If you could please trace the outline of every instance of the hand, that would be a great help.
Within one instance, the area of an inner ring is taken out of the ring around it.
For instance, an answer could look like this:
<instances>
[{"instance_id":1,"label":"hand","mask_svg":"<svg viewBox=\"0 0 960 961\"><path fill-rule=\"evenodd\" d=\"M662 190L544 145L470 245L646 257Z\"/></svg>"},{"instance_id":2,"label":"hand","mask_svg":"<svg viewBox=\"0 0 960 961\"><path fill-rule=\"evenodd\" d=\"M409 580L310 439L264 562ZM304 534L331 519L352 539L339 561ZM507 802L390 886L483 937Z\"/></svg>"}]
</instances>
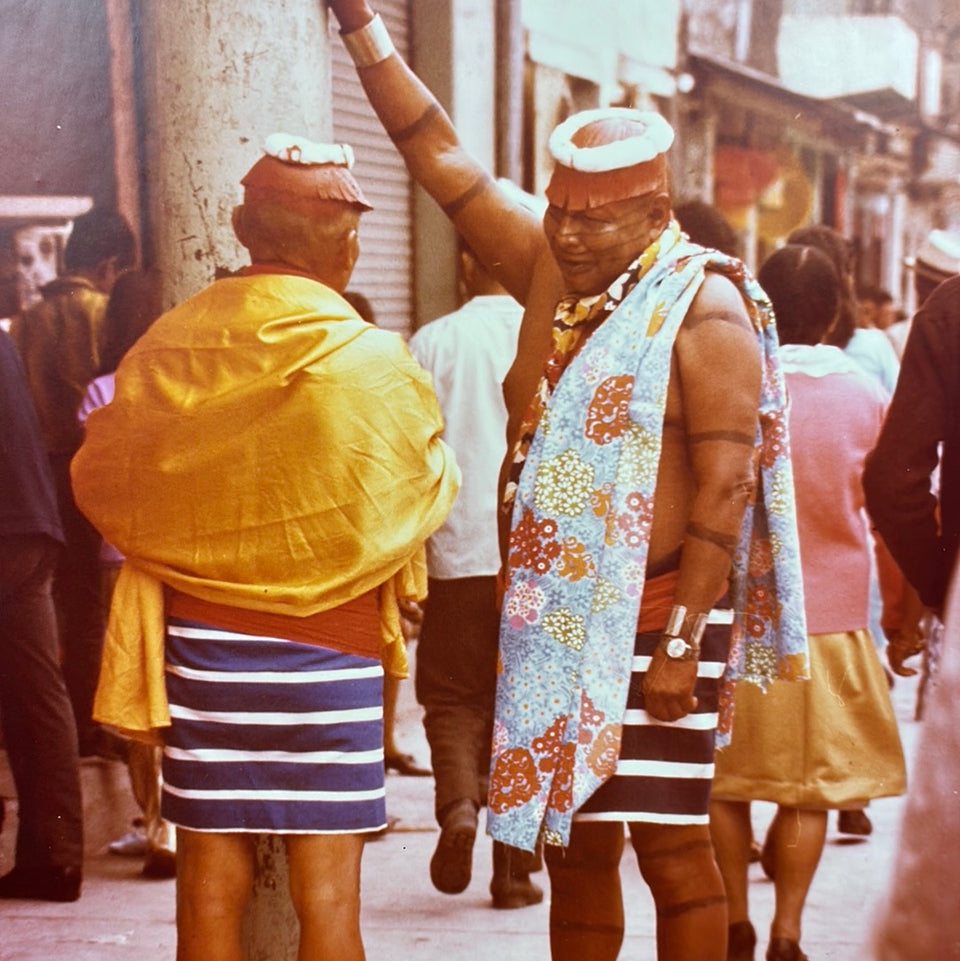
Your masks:
<instances>
[{"instance_id":1,"label":"hand","mask_svg":"<svg viewBox=\"0 0 960 961\"><path fill-rule=\"evenodd\" d=\"M400 613L400 627L405 643L409 644L418 639L423 619L423 611L419 604L411 600L403 599L398 599L398 605Z\"/></svg>"},{"instance_id":2,"label":"hand","mask_svg":"<svg viewBox=\"0 0 960 961\"><path fill-rule=\"evenodd\" d=\"M415 624L421 624L423 619L423 611L419 603L415 601L403 598L399 598L397 603L400 610L401 615Z\"/></svg>"},{"instance_id":3,"label":"hand","mask_svg":"<svg viewBox=\"0 0 960 961\"><path fill-rule=\"evenodd\" d=\"M349 32L362 26L370 20L371 12L365 0L325 0L326 5L333 11L341 28L345 32Z\"/></svg>"},{"instance_id":4,"label":"hand","mask_svg":"<svg viewBox=\"0 0 960 961\"><path fill-rule=\"evenodd\" d=\"M899 630L891 632L888 636L887 655L888 662L892 671L899 676L909 677L917 674L916 668L903 667L903 662L911 657L924 651L926 647L926 641L923 635L917 631L903 631Z\"/></svg>"},{"instance_id":5,"label":"hand","mask_svg":"<svg viewBox=\"0 0 960 961\"><path fill-rule=\"evenodd\" d=\"M693 692L696 684L698 662L694 660L677 660L669 658L663 649L658 647L654 653L643 681L643 689L645 709L653 717L662 721L677 721L696 709L698 702Z\"/></svg>"}]
</instances>

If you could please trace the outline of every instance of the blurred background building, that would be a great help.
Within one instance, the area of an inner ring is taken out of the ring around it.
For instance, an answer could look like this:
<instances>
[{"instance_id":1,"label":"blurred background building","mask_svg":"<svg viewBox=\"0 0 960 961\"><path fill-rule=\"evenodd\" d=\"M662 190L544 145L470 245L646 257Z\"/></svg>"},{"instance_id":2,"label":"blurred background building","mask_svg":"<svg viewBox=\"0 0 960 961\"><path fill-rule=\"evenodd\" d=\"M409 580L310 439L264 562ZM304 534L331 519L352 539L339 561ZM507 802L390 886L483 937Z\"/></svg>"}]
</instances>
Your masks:
<instances>
[{"instance_id":1,"label":"blurred background building","mask_svg":"<svg viewBox=\"0 0 960 961\"><path fill-rule=\"evenodd\" d=\"M555 124L579 109L612 104L657 108L675 125L674 180L677 200L700 199L718 205L740 232L747 260L755 266L797 226L820 221L836 227L854 242L861 284L885 287L909 308L912 294L902 266L933 227L960 232L960 4L949 0L375 0L400 50L440 97L470 149L496 173L538 192L551 169L545 141ZM377 208L363 223L362 254L352 286L368 295L382 324L405 333L457 305L456 248L445 218L414 187L367 105L353 69L319 0L0 0L0 123L6 149L0 153L0 289L5 311L19 299L14 235L27 227L49 227L55 256L72 217L92 203L117 204L141 238L144 257L162 268L170 304L242 263L228 220L239 195L237 180L256 158L265 135L280 129L351 142L357 150L357 173Z\"/></svg>"}]
</instances>

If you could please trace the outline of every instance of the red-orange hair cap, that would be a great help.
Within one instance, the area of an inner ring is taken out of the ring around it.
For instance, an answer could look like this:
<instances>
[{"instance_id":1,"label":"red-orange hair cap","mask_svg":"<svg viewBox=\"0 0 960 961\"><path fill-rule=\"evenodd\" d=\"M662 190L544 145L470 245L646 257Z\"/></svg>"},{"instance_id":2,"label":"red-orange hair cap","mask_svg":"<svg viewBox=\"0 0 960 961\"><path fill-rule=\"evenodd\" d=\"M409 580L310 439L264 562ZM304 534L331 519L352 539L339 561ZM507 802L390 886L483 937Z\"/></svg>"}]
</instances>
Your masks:
<instances>
[{"instance_id":1,"label":"red-orange hair cap","mask_svg":"<svg viewBox=\"0 0 960 961\"><path fill-rule=\"evenodd\" d=\"M551 204L569 209L586 209L643 195L667 186L666 152L673 142L674 132L669 123L656 111L642 111L626 108L607 108L581 112L571 117L555 129L549 140L549 149L556 162L545 196Z\"/></svg>"},{"instance_id":2,"label":"red-orange hair cap","mask_svg":"<svg viewBox=\"0 0 960 961\"><path fill-rule=\"evenodd\" d=\"M317 201L337 201L350 204L365 212L373 209L350 170L354 159L353 151L348 145L315 143L305 138L282 134L273 134L266 139L264 147L265 152L242 179L245 204L268 202L298 207Z\"/></svg>"}]
</instances>

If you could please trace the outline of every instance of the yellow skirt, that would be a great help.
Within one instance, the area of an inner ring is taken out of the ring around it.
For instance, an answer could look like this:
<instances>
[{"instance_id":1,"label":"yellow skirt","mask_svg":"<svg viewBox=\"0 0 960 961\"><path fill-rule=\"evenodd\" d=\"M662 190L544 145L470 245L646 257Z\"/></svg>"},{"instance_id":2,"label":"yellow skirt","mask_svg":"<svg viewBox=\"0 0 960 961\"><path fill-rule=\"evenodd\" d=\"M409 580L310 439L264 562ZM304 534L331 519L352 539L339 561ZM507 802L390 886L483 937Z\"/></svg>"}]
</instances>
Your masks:
<instances>
[{"instance_id":1,"label":"yellow skirt","mask_svg":"<svg viewBox=\"0 0 960 961\"><path fill-rule=\"evenodd\" d=\"M810 681L774 681L765 693L755 684L742 682L737 685L731 745L717 752L712 795L715 799L769 801L786 806L818 809L844 807L859 801L903 794L907 785L904 758L885 674L868 630L809 636Z\"/></svg>"}]
</instances>

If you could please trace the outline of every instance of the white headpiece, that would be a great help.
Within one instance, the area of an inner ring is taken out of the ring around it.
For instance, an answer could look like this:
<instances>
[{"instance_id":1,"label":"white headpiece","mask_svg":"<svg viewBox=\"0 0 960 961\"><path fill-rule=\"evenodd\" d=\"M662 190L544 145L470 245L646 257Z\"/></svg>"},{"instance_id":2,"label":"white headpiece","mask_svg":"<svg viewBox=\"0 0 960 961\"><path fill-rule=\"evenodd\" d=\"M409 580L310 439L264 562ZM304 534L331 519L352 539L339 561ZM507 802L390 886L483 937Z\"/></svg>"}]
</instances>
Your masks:
<instances>
[{"instance_id":1,"label":"white headpiece","mask_svg":"<svg viewBox=\"0 0 960 961\"><path fill-rule=\"evenodd\" d=\"M577 113L558 126L550 136L548 144L551 154L558 163L581 172L596 173L624 168L651 161L668 150L675 139L673 128L660 114L653 111L640 111L628 108L614 108L610 107ZM590 124L604 120L625 120L637 126L636 134L596 146L574 146L573 139L576 133Z\"/></svg>"},{"instance_id":2,"label":"white headpiece","mask_svg":"<svg viewBox=\"0 0 960 961\"><path fill-rule=\"evenodd\" d=\"M354 163L354 154L352 148L346 144L320 143L284 133L275 133L268 136L264 143L264 152L268 155L287 163L308 165L317 164L333 164L352 168Z\"/></svg>"}]
</instances>

